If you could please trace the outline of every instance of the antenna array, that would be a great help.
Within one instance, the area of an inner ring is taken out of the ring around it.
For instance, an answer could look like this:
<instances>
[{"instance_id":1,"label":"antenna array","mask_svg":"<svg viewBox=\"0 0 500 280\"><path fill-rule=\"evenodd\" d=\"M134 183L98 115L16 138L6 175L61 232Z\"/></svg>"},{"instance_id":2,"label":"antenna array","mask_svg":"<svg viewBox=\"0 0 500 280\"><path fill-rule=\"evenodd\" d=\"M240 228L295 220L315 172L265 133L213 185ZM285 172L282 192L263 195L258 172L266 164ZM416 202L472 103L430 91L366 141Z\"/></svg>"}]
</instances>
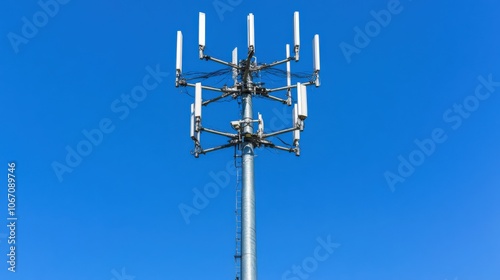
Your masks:
<instances>
[{"instance_id":1,"label":"antenna array","mask_svg":"<svg viewBox=\"0 0 500 280\"><path fill-rule=\"evenodd\" d=\"M300 35L299 12L295 12L293 18L293 50L294 56L290 56L290 45L286 44L286 54L284 59L267 64L257 64L255 57L255 39L254 16L251 12L247 17L247 56L243 59L238 61L238 48L233 49L231 62L227 62L205 54L206 42L206 14L199 12L199 59L216 62L231 68L234 85L220 88L204 85L199 82L193 84L188 82L182 73L183 38L181 30L177 32L176 73L176 87L195 87L195 99L191 107L190 136L194 143L193 155L197 158L203 154L231 147L239 148L240 152L242 172L241 190L237 197L237 205L241 205L241 221L241 233L241 250L237 250L236 258L241 258L241 271L237 275L236 280L257 280L256 257L255 203L254 178L254 148L263 147L292 152L300 156L300 132L304 130L304 122L308 115L307 96L307 86L313 85L320 87L320 58L319 35L313 35L313 73L310 80L292 84L290 65L291 60L299 61L300 43ZM234 131L230 132L221 131L202 126L202 107L207 106L216 101L229 98L241 100L243 119L229 121ZM258 113L255 120L253 114L252 99L255 95L292 107L292 123L290 127L282 130L266 133L263 114ZM286 63L286 86L275 88L266 88L263 83L255 83L253 79L259 71L271 68ZM201 146L201 135L202 131L227 138L227 142L218 146L207 148ZM272 137L291 132L293 141L291 147L280 146L273 143ZM203 90L214 91L219 93L218 97L203 99ZM287 91L285 99L273 95L280 91ZM297 103L292 104L292 90L295 90ZM257 130L253 132L255 123Z\"/></svg>"},{"instance_id":2,"label":"antenna array","mask_svg":"<svg viewBox=\"0 0 500 280\"><path fill-rule=\"evenodd\" d=\"M257 64L253 59L255 52L255 41L254 16L251 12L247 17L247 33L248 51L247 56L244 60L238 61L238 51L236 47L232 52L232 62L227 62L205 54L206 38L206 19L205 14L200 12L199 17L199 59L213 61L232 68L232 77L235 83L230 87L226 86L219 88L204 85L188 83L182 74L183 36L181 31L177 31L176 81L176 87L195 87L195 100L192 105L191 136L195 146L193 151L194 157L199 157L199 155L241 144L246 141L251 141L257 147L266 147L295 153L298 157L300 153L299 143L300 133L304 128L304 121L307 116L307 97L306 86L313 85L320 87L319 75L320 69L319 35L313 35L313 74L311 80L291 85L290 60L299 61L300 41L299 12L295 12L293 24L294 36L294 56L290 56L290 46L286 44L286 58L269 64ZM230 122L236 133L219 131L202 126L202 107L225 98L238 98L246 94L256 95L291 106L292 102L292 89L296 89L297 97L297 112L298 116L289 128L274 132L264 133L263 118L255 120L239 120ZM261 84L253 83L252 78L256 72L274 67L286 63L286 86L275 88L266 88ZM203 148L200 139L201 132L211 133L229 138L228 143L219 146L208 148ZM293 147L285 147L274 144L270 139L275 136L292 132L294 141ZM242 128L253 123L259 123L259 133L250 135L243 133ZM202 100L202 90L216 91L221 94L214 98ZM273 95L277 91L287 91L287 98L283 99Z\"/></svg>"}]
</instances>

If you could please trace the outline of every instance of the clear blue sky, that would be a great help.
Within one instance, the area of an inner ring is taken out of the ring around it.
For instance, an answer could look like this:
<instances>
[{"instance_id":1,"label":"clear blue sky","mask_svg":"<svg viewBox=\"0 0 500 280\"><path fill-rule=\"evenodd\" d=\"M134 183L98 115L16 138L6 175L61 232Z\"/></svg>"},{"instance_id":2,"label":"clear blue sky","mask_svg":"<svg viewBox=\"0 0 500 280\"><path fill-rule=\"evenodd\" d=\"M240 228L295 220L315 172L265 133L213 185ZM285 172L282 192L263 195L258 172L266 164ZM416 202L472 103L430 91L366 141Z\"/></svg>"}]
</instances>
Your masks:
<instances>
[{"instance_id":1,"label":"clear blue sky","mask_svg":"<svg viewBox=\"0 0 500 280\"><path fill-rule=\"evenodd\" d=\"M7 178L7 162L17 162L17 273L7 272L7 181L0 182L0 278L18 280L45 279L55 280L116 279L152 280L157 279L234 279L234 187L237 179L225 169L232 159L232 149L196 158L190 156L189 117L192 89L175 89L175 42L177 29L184 33L184 71L213 71L221 66L198 60L197 43L198 11L207 15L207 54L229 61L234 46L243 57L246 46L246 15L251 12L255 15L257 61L268 62L284 58L285 44L293 42L292 21L294 11L301 11L301 62L291 64L294 71L311 71L311 37L321 34L322 87L309 89L309 114L301 142L302 156L260 149L255 162L259 279L390 280L499 279L500 275L500 131L500 41L498 37L500 3L492 0L462 1L379 0L375 1L202 1L48 1L19 1L7 0L0 14L0 102L1 106L0 177ZM204 111L204 125L230 130L229 121L239 119L237 103L221 103ZM202 191L209 184L225 185L197 215L190 216L188 225L179 210L179 204L193 205L194 189ZM257 100L255 112L261 111L268 129L285 127L287 107ZM224 12L215 10L214 3L229 5ZM284 85L285 80L267 81L270 86ZM321 246L329 237L335 248ZM71 153L79 148L84 155L80 159ZM125 99L134 91L136 100ZM206 137L208 143L217 143L215 138Z\"/></svg>"}]
</instances>

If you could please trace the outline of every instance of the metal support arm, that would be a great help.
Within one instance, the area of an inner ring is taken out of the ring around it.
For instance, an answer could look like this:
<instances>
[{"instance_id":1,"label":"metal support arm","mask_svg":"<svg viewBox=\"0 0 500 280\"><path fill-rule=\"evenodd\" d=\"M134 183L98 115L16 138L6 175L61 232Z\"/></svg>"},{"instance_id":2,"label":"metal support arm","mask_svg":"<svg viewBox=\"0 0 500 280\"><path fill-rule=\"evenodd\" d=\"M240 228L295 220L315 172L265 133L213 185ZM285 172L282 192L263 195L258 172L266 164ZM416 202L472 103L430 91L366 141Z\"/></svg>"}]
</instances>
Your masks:
<instances>
[{"instance_id":1,"label":"metal support arm","mask_svg":"<svg viewBox=\"0 0 500 280\"><path fill-rule=\"evenodd\" d=\"M268 98L272 100L277 101L284 104L288 104L288 100L280 98L266 94L261 95L266 98Z\"/></svg>"},{"instance_id":2,"label":"metal support arm","mask_svg":"<svg viewBox=\"0 0 500 280\"><path fill-rule=\"evenodd\" d=\"M232 95L240 92L237 90L230 90L224 89L222 90L224 93L222 95L206 101L202 102L202 105L205 106L211 103Z\"/></svg>"},{"instance_id":3,"label":"metal support arm","mask_svg":"<svg viewBox=\"0 0 500 280\"><path fill-rule=\"evenodd\" d=\"M232 139L234 139L238 138L238 134L235 134L224 132L219 131L207 128L201 127L200 129L203 131L214 134L228 137Z\"/></svg>"},{"instance_id":4,"label":"metal support arm","mask_svg":"<svg viewBox=\"0 0 500 280\"><path fill-rule=\"evenodd\" d=\"M242 69L239 66L225 61L206 55L203 55L202 59L214 61L214 62L222 64L233 68L240 69Z\"/></svg>"},{"instance_id":5,"label":"metal support arm","mask_svg":"<svg viewBox=\"0 0 500 280\"><path fill-rule=\"evenodd\" d=\"M296 88L297 86L295 83L294 85L286 86L277 88L267 89L266 90L268 93L273 92L279 91L293 89L291 88Z\"/></svg>"},{"instance_id":6,"label":"metal support arm","mask_svg":"<svg viewBox=\"0 0 500 280\"><path fill-rule=\"evenodd\" d=\"M218 88L207 86L201 85L202 90L203 89L219 92L223 92L223 89L222 88ZM195 87L196 87L196 84L188 83L186 83L182 85L186 86Z\"/></svg>"},{"instance_id":7,"label":"metal support arm","mask_svg":"<svg viewBox=\"0 0 500 280\"><path fill-rule=\"evenodd\" d=\"M271 148L274 148L280 150L286 151L291 153L293 152L297 152L297 148L292 148L284 147L275 145Z\"/></svg>"},{"instance_id":8,"label":"metal support arm","mask_svg":"<svg viewBox=\"0 0 500 280\"><path fill-rule=\"evenodd\" d=\"M238 144L239 143L229 143L227 144L218 146L206 149L202 149L200 152L201 154L205 154L211 152L219 150L226 148L232 147Z\"/></svg>"},{"instance_id":9,"label":"metal support arm","mask_svg":"<svg viewBox=\"0 0 500 280\"><path fill-rule=\"evenodd\" d=\"M301 129L299 128L301 127L292 127L294 128L290 128L274 132L266 134L263 134L263 138L265 138L275 136L281 134L288 133L286 132L291 132L297 130Z\"/></svg>"},{"instance_id":10,"label":"metal support arm","mask_svg":"<svg viewBox=\"0 0 500 280\"><path fill-rule=\"evenodd\" d=\"M269 64L264 64L260 66L259 66L258 70L262 70L264 69L273 67L290 61L293 60L295 60L295 57L289 57L285 59L280 61L276 61Z\"/></svg>"}]
</instances>

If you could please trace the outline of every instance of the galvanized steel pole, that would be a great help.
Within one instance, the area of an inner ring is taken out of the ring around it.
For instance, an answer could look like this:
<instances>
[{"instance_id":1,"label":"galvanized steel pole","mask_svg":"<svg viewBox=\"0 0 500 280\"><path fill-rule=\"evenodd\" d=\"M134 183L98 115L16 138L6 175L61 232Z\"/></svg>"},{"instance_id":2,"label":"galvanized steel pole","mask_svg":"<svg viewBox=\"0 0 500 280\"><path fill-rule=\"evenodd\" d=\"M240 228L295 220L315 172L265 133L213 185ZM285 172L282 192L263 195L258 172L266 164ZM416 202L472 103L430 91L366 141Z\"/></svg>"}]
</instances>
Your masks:
<instances>
[{"instance_id":1,"label":"galvanized steel pole","mask_svg":"<svg viewBox=\"0 0 500 280\"><path fill-rule=\"evenodd\" d=\"M241 272L242 280L257 280L257 275L256 239L255 204L254 169L254 144L245 138L241 145L242 155L242 241ZM253 135L253 130L252 93L243 93L242 98L243 131L243 135Z\"/></svg>"}]
</instances>

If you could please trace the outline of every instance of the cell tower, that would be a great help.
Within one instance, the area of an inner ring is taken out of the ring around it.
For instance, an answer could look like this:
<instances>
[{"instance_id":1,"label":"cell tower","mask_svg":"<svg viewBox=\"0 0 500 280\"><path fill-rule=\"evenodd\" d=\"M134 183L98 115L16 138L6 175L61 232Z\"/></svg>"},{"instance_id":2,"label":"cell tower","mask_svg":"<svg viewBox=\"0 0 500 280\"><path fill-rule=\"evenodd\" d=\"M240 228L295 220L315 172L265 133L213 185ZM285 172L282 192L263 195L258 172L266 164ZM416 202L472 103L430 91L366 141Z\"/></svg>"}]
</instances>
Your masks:
<instances>
[{"instance_id":1,"label":"cell tower","mask_svg":"<svg viewBox=\"0 0 500 280\"><path fill-rule=\"evenodd\" d=\"M188 83L182 72L182 60L183 38L181 30L177 32L176 73L176 87L195 87L195 99L191 107L190 137L194 142L193 155L197 158L203 154L231 147L237 148L241 155L242 179L241 193L236 196L237 204L241 205L241 211L237 211L237 223L241 222L241 232L237 232L237 241L240 236L242 241L237 243L235 259L240 265L236 275L236 280L257 280L257 272L255 210L254 167L254 148L264 147L291 152L300 155L299 141L301 132L304 128L304 122L308 115L306 86L313 85L319 88L320 58L319 35L313 35L313 72L308 81L301 83L291 84L290 64L292 60L299 61L300 39L299 12L295 12L293 20L294 40L294 56L290 56L290 46L286 44L286 58L269 64L258 64L254 58L255 50L254 16L251 12L247 17L247 33L248 51L245 59L238 60L237 48L233 49L231 62L224 61L205 54L206 40L205 31L206 25L205 14L199 12L199 56L201 60L212 61L226 66L232 69L233 86L225 86L218 88L197 83ZM259 112L254 120L252 101L253 96L259 96L292 107L292 89L296 92L296 102L292 108L292 123L289 128L267 133L264 128L264 118ZM202 107L207 106L216 101L230 98L240 101L242 106L241 111L242 119L229 122L235 132L220 131L202 126ZM286 63L286 86L275 88L266 88L263 83L254 82L253 79L259 72ZM204 148L201 143L201 135L202 131L228 138L226 143L214 147ZM273 143L270 138L287 133L292 133L293 145L290 147L280 146ZM209 99L203 99L202 90L219 92L219 96ZM272 95L281 91L286 91L286 98L282 98ZM257 130L253 131L256 123Z\"/></svg>"}]
</instances>

